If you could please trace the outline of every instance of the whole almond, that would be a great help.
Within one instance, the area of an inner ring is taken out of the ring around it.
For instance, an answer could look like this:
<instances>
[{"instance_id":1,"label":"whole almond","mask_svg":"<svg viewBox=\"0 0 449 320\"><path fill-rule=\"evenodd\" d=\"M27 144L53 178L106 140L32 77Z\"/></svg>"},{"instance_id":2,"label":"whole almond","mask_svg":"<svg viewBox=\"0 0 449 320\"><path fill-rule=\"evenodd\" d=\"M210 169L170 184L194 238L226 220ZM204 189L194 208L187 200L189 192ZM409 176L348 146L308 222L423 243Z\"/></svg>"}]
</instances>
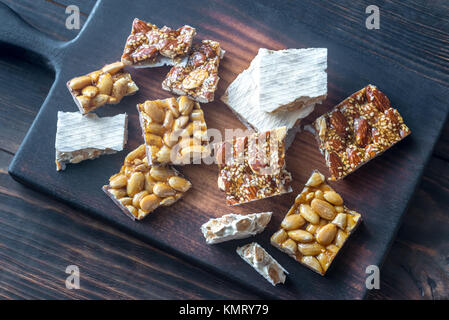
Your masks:
<instances>
[{"instance_id":1,"label":"whole almond","mask_svg":"<svg viewBox=\"0 0 449 320\"><path fill-rule=\"evenodd\" d=\"M365 92L365 95L368 101L373 103L381 112L383 112L391 107L391 105L389 99L382 92L377 89L377 87L371 85L367 85Z\"/></svg>"},{"instance_id":2,"label":"whole almond","mask_svg":"<svg viewBox=\"0 0 449 320\"><path fill-rule=\"evenodd\" d=\"M332 126L336 131L339 136L344 139L348 134L347 130L349 127L348 123L345 117L342 112L338 110L334 110L330 115L330 122Z\"/></svg>"},{"instance_id":3,"label":"whole almond","mask_svg":"<svg viewBox=\"0 0 449 320\"><path fill-rule=\"evenodd\" d=\"M346 154L347 152L349 162L353 168L359 165L361 161L361 159L357 152L357 148L356 150L355 147L348 147L346 151Z\"/></svg>"},{"instance_id":4,"label":"whole almond","mask_svg":"<svg viewBox=\"0 0 449 320\"><path fill-rule=\"evenodd\" d=\"M369 143L370 141L370 126L368 122L365 118L361 117L354 120L354 127L356 142L359 146L363 147Z\"/></svg>"},{"instance_id":5,"label":"whole almond","mask_svg":"<svg viewBox=\"0 0 449 320\"><path fill-rule=\"evenodd\" d=\"M330 172L334 178L339 179L342 171L343 166L339 157L335 152L329 152L328 155L327 159Z\"/></svg>"}]
</instances>

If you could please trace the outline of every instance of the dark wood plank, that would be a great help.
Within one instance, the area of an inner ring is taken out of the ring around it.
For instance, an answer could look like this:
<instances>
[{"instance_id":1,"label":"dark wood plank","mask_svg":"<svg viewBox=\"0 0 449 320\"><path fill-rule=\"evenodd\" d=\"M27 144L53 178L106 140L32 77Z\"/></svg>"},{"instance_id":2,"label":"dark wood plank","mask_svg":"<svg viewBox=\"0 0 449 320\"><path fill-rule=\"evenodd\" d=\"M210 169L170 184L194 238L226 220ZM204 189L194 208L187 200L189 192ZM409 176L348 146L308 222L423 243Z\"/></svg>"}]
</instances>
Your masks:
<instances>
[{"instance_id":1,"label":"dark wood plank","mask_svg":"<svg viewBox=\"0 0 449 320\"><path fill-rule=\"evenodd\" d=\"M323 2L310 0L296 1L274 1L264 0L258 5L270 7L277 12L281 12L286 18L291 17L302 20L317 31L338 41L342 41L344 45L359 50L365 50L366 54L377 56L391 61L395 64L447 86L449 75L449 67L447 61L449 57L448 43L449 39L449 7L446 0L424 1L417 0L409 1L390 1L374 2L370 0L355 1L345 0L332 0ZM380 29L366 32L365 21L368 16L365 12L365 8L374 4L380 8ZM377 59L365 62L371 64L377 64ZM332 21L332 23L322 23L322 21ZM317 21L317 16L321 19L321 23Z\"/></svg>"},{"instance_id":2,"label":"dark wood plank","mask_svg":"<svg viewBox=\"0 0 449 320\"><path fill-rule=\"evenodd\" d=\"M20 57L12 56L3 50L0 50L0 68L2 76L0 78L0 103L2 112L0 114L0 149L12 153L16 152L31 123L34 119L46 96L50 87L54 80L53 72L46 68L27 61Z\"/></svg>"},{"instance_id":3,"label":"dark wood plank","mask_svg":"<svg viewBox=\"0 0 449 320\"><path fill-rule=\"evenodd\" d=\"M176 25L186 23L198 26L199 37L218 39L229 52L222 65L222 77L218 97L237 73L247 65L259 47L269 43L271 48L324 46L329 48L329 70L330 88L328 98L321 112L368 82L377 83L398 107L414 133L413 138L404 142L344 181L338 184L337 190L343 194L348 205L364 213L365 224L349 243L326 278L318 277L270 247L268 240L292 202L295 194L259 202L231 210L243 213L271 209L276 213L266 232L256 238L289 270L296 270L290 275L288 285L273 289L266 283L261 283L259 276L244 266L234 251L236 245L245 242L229 243L212 248L206 245L199 230L200 225L211 216L218 216L230 211L223 203L223 197L215 187L217 172L216 166L189 166L182 168L183 173L192 181L194 188L184 200L172 208L161 209L141 223L128 221L111 202L105 201L99 187L120 166L123 156L119 154L74 166L62 174L55 172L53 166L53 146L56 110L74 110L65 88L65 81L77 73L84 73L113 60L120 54L121 48L115 39L124 39L129 31L129 22L143 11L144 5L136 3L123 11L119 2L108 1L106 6L103 2L81 36L68 47L70 55L61 54L57 64L63 66L59 75L60 82L56 83L11 168L11 172L20 180L136 233L141 237L207 265L216 271L238 279L247 285L256 287L265 293L286 298L362 298L365 292L364 267L371 264L380 265L386 251L392 242L400 219L448 110L440 107L448 96L448 89L431 80L394 64L389 60L371 54L368 59L376 60L375 69L363 61L368 58L363 50L350 50L328 36L318 35L329 26L320 25L310 29L298 19L285 19L284 14L252 4L237 2L228 3L210 2L201 6L189 2L167 4L173 11L160 11L151 21L158 24ZM325 170L322 157L318 153L314 140L310 135L303 134L298 137L288 153L289 168L295 178L293 186L297 193L313 168ZM158 88L165 71L152 69L152 78L148 77L148 70L133 71L136 82L142 84L139 94L123 102L119 108L130 113L130 140L128 151L142 142L134 109L135 103L147 97L167 97L167 93ZM204 107L209 128L243 127L219 101ZM422 126L423 108L412 108L415 103L426 104L425 115L434 126ZM250 19L262 21L265 16L270 16L261 27L250 24ZM411 83L425 92L425 96L409 89ZM399 194L392 195L386 187L394 184ZM106 30L117 35L114 39L102 36ZM111 114L115 108L104 108L99 114ZM36 159L30 167L29 159L38 155ZM173 223L172 219L183 220L183 224ZM235 9L242 13L239 17L233 14ZM318 19L319 10L310 15ZM426 96L436 97L429 103ZM103 43L93 48L90 43ZM350 259L357 253L358 260ZM247 48L242 53L241 45ZM115 19L119 13L122 19ZM401 77L396 77L400 69Z\"/></svg>"},{"instance_id":4,"label":"dark wood plank","mask_svg":"<svg viewBox=\"0 0 449 320\"><path fill-rule=\"evenodd\" d=\"M245 299L256 299L260 297L241 288L233 283L217 277L128 235L110 226L88 217L69 207L33 191L14 181L7 173L7 168L12 156L0 151L0 270L0 298L53 299L149 299L226 299L238 297ZM80 269L80 290L69 290L65 288L65 268L69 265L77 265Z\"/></svg>"},{"instance_id":5,"label":"dark wood plank","mask_svg":"<svg viewBox=\"0 0 449 320\"><path fill-rule=\"evenodd\" d=\"M409 218L407 213L404 224L392 249L393 254L396 247L400 246L402 234L404 233L410 243L410 247L417 247L412 244L417 243L421 251L432 251L431 259L422 254L414 254L412 250L406 249L401 251L401 258L392 260L392 256L397 258L396 254L389 256L382 271L382 278L381 290L371 296L375 298L419 298L414 289L417 287L410 279L409 272L402 266L406 265L409 266L412 262L419 267L414 270L422 274L433 274L434 264L435 259L444 261L445 254L443 249L433 250L432 244L426 244L420 243L421 237L423 230L429 230L421 223L415 223L416 229L411 231L407 231L407 223L408 219L415 220L414 216ZM444 200L447 196L447 192L437 193L437 199L428 203L429 207L428 212L425 216L437 216L443 214L447 209L447 202L445 206ZM440 291L442 287L447 289L447 283L443 277L431 277L433 280L437 279L435 288L439 288L439 296L444 298L444 291ZM43 246L46 251L45 240L39 240L46 234L38 233L32 233L32 239L37 243L37 247ZM27 279L23 282L27 284L24 292L36 290L35 288L39 288L40 284ZM10 289L8 293L8 297L20 297L15 292L23 290L9 283L8 286ZM83 262L91 263L92 257L83 257ZM13 99L9 104L8 99L4 99L5 105L13 105L15 101ZM122 244L118 241L113 243L114 248L119 248ZM432 297L429 290L425 289L425 297ZM435 184L430 191L438 190L439 184ZM125 291L132 295L133 288L126 288ZM15 209L20 210L24 210L20 205L15 205ZM91 293L95 296L97 288L93 288ZM423 281L420 285L425 288L426 287L426 281ZM447 148L448 144L440 143L437 147L440 145ZM8 126L0 126L0 132L6 128ZM20 252L25 256L31 254L28 252ZM31 191L28 189L23 189L24 194ZM65 252L63 250L58 250L58 255ZM19 274L15 273L11 279L16 278ZM427 170L424 177L424 182L428 175ZM0 71L0 80L3 79L1 69ZM22 77L26 77L26 72L22 72ZM130 268L124 272L130 272L134 269ZM35 270L27 270L32 275ZM417 277L414 273L410 278ZM21 234L14 236L20 238ZM10 139L16 139L12 135ZM430 279L427 283L433 283ZM105 260L110 258L106 255ZM27 131L25 126L23 132ZM421 192L422 186L417 194ZM416 220L421 221L422 217ZM444 136L439 140L444 140ZM411 208L414 207L412 201ZM44 99L43 95L40 101ZM22 231L26 233L27 229ZM1 89L6 87L0 86ZM238 298L239 294L234 297ZM39 296L43 296L42 292ZM2 93L0 96L4 96ZM25 104L28 106L31 104ZM438 295L433 295L437 297Z\"/></svg>"},{"instance_id":6,"label":"dark wood plank","mask_svg":"<svg viewBox=\"0 0 449 320\"><path fill-rule=\"evenodd\" d=\"M67 6L73 4L77 5L80 10L80 24L82 28L87 18L88 15L95 4L95 1L89 0L65 1L67 0L49 0L27 1L1 0L15 11L20 13L21 17L33 26L55 39L65 41L73 39L78 34L80 30L73 29L71 30L66 28L65 23L68 16L65 12ZM45 23L41 23L44 19Z\"/></svg>"},{"instance_id":7,"label":"dark wood plank","mask_svg":"<svg viewBox=\"0 0 449 320\"><path fill-rule=\"evenodd\" d=\"M447 238L449 231L449 217L447 213L449 206L449 179L449 162L434 157L429 163L421 183L410 204L409 211L404 215L403 224L381 272L381 290L373 290L368 297L374 299L449 299L449 250Z\"/></svg>"},{"instance_id":8,"label":"dark wood plank","mask_svg":"<svg viewBox=\"0 0 449 320\"><path fill-rule=\"evenodd\" d=\"M434 154L434 155L443 159L449 161L449 122L448 120L441 134L438 142L435 147Z\"/></svg>"}]
</instances>

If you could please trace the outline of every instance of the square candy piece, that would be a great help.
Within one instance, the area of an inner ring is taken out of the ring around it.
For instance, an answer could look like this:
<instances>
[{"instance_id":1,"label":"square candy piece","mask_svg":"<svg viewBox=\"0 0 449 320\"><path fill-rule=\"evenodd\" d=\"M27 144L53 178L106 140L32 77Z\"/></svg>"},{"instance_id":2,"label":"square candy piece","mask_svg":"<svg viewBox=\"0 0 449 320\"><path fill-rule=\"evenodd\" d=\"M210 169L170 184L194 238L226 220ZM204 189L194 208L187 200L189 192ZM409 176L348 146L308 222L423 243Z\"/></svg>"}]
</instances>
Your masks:
<instances>
[{"instance_id":1,"label":"square candy piece","mask_svg":"<svg viewBox=\"0 0 449 320\"><path fill-rule=\"evenodd\" d=\"M321 275L325 274L334 259L345 243L347 238L352 234L361 221L361 215L343 205L343 199L326 183L323 175L317 171L314 171L300 194L296 197L295 202L283 220L279 231L272 235L271 240L272 245L284 252L302 264Z\"/></svg>"},{"instance_id":2,"label":"square candy piece","mask_svg":"<svg viewBox=\"0 0 449 320\"><path fill-rule=\"evenodd\" d=\"M249 136L234 138L233 141L226 141L216 145L216 160L219 166L218 186L226 195L226 201L228 205L236 205L248 202L282 194L292 191L290 185L291 179L291 175L285 168L285 144L286 128L282 127L261 133L255 133Z\"/></svg>"},{"instance_id":3,"label":"square candy piece","mask_svg":"<svg viewBox=\"0 0 449 320\"><path fill-rule=\"evenodd\" d=\"M173 30L166 26L159 28L155 25L143 21L136 18L133 22L131 33L127 40L121 60L124 64L136 67L157 67L165 65L170 65L185 64L187 61L187 55L191 48L193 38L196 34L196 29L186 25L176 30Z\"/></svg>"},{"instance_id":4,"label":"square candy piece","mask_svg":"<svg viewBox=\"0 0 449 320\"><path fill-rule=\"evenodd\" d=\"M140 123L146 146L148 159L150 164L174 164L181 165L191 163L192 156L194 162L210 155L209 141L207 133L207 128L203 112L200 107L199 103L192 100L185 96L182 96L177 99L171 98L163 100L147 101L137 106L139 114Z\"/></svg>"},{"instance_id":5,"label":"square candy piece","mask_svg":"<svg viewBox=\"0 0 449 320\"><path fill-rule=\"evenodd\" d=\"M409 135L411 131L405 124L399 112L391 107L389 99L373 85L369 85L352 95L336 106L332 111L321 116L315 120L314 125L320 151L324 155L331 174L331 180L338 180L343 178Z\"/></svg>"},{"instance_id":6,"label":"square candy piece","mask_svg":"<svg viewBox=\"0 0 449 320\"><path fill-rule=\"evenodd\" d=\"M195 46L186 66L174 66L167 75L162 84L162 89L181 95L188 95L191 99L203 103L207 103L214 100L214 93L217 88L219 79L218 74L218 69L220 61L224 55L224 51L220 47L218 42L210 40L203 40L202 43Z\"/></svg>"},{"instance_id":7,"label":"square candy piece","mask_svg":"<svg viewBox=\"0 0 449 320\"><path fill-rule=\"evenodd\" d=\"M175 169L167 166L153 166L148 164L145 152L145 146L141 145L136 149L128 154L120 171L109 179L109 184L102 187L103 191L116 203L125 214L134 220L141 220L157 208L161 206L169 206L181 198L191 187L191 183L180 175Z\"/></svg>"},{"instance_id":8,"label":"square candy piece","mask_svg":"<svg viewBox=\"0 0 449 320\"><path fill-rule=\"evenodd\" d=\"M105 66L101 69L88 74L88 75L77 77L67 82L67 86L77 106L82 114L86 114L106 104L118 104L124 96L132 95L138 91L139 89L131 78L130 74L123 71L124 64L120 62L116 62Z\"/></svg>"}]
</instances>

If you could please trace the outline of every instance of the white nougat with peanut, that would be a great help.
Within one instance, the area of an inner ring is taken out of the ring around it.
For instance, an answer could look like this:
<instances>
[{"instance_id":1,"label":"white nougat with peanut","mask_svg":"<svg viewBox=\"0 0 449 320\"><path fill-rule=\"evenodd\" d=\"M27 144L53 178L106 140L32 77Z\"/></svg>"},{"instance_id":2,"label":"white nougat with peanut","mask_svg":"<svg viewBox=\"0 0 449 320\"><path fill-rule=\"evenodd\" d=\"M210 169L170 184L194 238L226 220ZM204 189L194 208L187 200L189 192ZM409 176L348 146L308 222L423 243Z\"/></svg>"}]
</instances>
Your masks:
<instances>
[{"instance_id":1,"label":"white nougat with peanut","mask_svg":"<svg viewBox=\"0 0 449 320\"><path fill-rule=\"evenodd\" d=\"M208 244L214 244L232 240L247 238L262 232L270 221L271 220L272 212L263 212L259 213L255 213L246 215L234 214L233 213L225 215L219 218L212 218L201 226L201 230Z\"/></svg>"}]
</instances>

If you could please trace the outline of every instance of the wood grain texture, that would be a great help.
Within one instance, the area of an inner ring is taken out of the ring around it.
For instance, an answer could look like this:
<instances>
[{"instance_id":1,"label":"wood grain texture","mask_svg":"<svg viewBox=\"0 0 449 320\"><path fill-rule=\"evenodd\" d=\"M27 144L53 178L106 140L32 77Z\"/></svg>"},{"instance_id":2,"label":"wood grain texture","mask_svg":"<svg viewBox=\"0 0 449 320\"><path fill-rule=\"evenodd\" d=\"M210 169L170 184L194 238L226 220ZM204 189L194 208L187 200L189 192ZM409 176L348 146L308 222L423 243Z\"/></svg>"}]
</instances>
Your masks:
<instances>
[{"instance_id":1,"label":"wood grain texture","mask_svg":"<svg viewBox=\"0 0 449 320\"><path fill-rule=\"evenodd\" d=\"M81 214L71 208L28 189L14 181L7 174L7 166L12 157L5 153L0 153L0 270L0 298L53 299L73 298L78 299L181 299L225 299L237 296L248 299L256 299L261 297L242 289L231 282L225 281L179 259L98 221ZM81 281L80 290L69 290L65 288L65 268L69 265L77 265L80 269Z\"/></svg>"},{"instance_id":2,"label":"wood grain texture","mask_svg":"<svg viewBox=\"0 0 449 320\"><path fill-rule=\"evenodd\" d=\"M131 289L129 288L126 289L132 290L132 287ZM85 258L88 259L88 257ZM406 254L405 252L404 254ZM206 118L206 120L207 120L207 119ZM318 158L317 157L317 159L318 159ZM35 234L35 236L36 236L36 235ZM383 268L383 270L384 270L384 269ZM383 285L383 287L384 287L384 286ZM443 286L443 288L444 288L444 287Z\"/></svg>"}]
</instances>

